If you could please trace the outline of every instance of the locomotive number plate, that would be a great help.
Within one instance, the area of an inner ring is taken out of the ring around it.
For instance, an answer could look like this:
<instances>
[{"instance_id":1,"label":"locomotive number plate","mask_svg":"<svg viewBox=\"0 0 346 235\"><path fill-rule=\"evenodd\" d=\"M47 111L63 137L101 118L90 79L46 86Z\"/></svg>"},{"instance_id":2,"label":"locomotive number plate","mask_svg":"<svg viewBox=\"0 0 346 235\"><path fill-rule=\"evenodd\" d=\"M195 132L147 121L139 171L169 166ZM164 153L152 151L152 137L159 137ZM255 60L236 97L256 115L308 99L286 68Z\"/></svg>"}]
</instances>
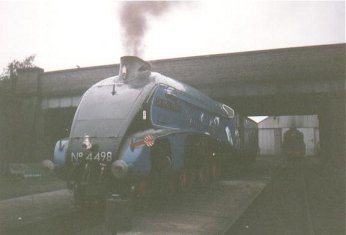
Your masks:
<instances>
[{"instance_id":1,"label":"locomotive number plate","mask_svg":"<svg viewBox=\"0 0 346 235\"><path fill-rule=\"evenodd\" d=\"M83 159L91 161L112 161L112 152L98 152L94 155L91 153L85 154L82 152L71 152L71 158L73 162L76 162L82 159Z\"/></svg>"}]
</instances>

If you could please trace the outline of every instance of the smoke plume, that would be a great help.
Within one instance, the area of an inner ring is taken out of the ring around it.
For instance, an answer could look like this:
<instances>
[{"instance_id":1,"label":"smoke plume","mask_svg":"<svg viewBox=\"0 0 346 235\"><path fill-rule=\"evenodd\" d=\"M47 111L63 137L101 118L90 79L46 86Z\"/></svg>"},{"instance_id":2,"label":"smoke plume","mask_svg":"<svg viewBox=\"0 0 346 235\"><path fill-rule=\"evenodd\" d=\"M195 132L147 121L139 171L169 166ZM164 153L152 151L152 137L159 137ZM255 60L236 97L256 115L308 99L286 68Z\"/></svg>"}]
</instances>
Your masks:
<instances>
[{"instance_id":1,"label":"smoke plume","mask_svg":"<svg viewBox=\"0 0 346 235\"><path fill-rule=\"evenodd\" d=\"M141 2L129 1L127 2L123 2L120 7L120 21L122 29L122 41L123 47L125 52L129 55L141 56L143 51L143 47L142 43L146 32L148 28L148 17L151 16L158 17L164 13L169 9L173 2L164 1L146 2Z\"/></svg>"}]
</instances>

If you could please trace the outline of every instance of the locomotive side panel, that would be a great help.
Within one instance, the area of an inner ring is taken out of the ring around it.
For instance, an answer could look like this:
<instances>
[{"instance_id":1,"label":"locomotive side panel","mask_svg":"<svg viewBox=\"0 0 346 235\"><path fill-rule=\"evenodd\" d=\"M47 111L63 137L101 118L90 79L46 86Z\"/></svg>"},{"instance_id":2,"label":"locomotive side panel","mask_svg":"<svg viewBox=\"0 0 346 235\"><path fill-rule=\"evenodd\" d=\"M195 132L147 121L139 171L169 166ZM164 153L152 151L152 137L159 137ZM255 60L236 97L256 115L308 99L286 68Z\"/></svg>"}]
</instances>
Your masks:
<instances>
[{"instance_id":1,"label":"locomotive side panel","mask_svg":"<svg viewBox=\"0 0 346 235\"><path fill-rule=\"evenodd\" d=\"M190 102L182 97L179 97L172 94L176 92L174 88L164 85L160 85L157 89L153 97L151 109L151 120L153 125L157 127L170 128L178 128L182 130L193 132L199 132L208 134L219 140L231 145L235 142L236 134L236 125L234 117L225 117L220 115L220 113L215 113L202 107ZM180 95L184 92L180 91Z\"/></svg>"}]
</instances>

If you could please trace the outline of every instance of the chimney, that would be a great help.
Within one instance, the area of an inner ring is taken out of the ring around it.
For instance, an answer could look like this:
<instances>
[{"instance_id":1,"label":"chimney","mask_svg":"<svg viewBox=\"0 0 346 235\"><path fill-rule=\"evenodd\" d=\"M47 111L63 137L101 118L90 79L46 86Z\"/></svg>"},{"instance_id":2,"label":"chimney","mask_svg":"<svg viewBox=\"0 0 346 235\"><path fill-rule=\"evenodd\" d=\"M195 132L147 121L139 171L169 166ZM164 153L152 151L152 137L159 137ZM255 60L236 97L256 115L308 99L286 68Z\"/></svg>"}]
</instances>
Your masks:
<instances>
[{"instance_id":1,"label":"chimney","mask_svg":"<svg viewBox=\"0 0 346 235\"><path fill-rule=\"evenodd\" d=\"M137 81L147 79L145 78L149 77L151 70L150 72L151 67L149 63L137 57L133 56L124 56L120 58L119 78L125 82Z\"/></svg>"}]
</instances>

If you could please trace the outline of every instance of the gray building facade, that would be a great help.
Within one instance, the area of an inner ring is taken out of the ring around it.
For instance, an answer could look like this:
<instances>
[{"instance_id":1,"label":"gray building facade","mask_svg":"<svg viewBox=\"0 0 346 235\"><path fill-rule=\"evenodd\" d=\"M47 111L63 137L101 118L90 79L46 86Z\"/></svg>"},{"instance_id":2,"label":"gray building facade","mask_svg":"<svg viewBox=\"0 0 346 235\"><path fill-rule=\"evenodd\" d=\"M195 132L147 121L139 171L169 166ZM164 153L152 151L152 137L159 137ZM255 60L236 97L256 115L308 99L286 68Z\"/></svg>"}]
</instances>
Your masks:
<instances>
[{"instance_id":1,"label":"gray building facade","mask_svg":"<svg viewBox=\"0 0 346 235\"><path fill-rule=\"evenodd\" d=\"M278 156L282 155L282 149L283 137L286 131L287 131L291 128L295 128L303 134L304 138L306 156L315 156L319 154L320 147L319 132L319 124L317 115L297 115L295 116L272 116L267 118L259 123L258 125L259 145L260 155L274 155Z\"/></svg>"}]
</instances>

